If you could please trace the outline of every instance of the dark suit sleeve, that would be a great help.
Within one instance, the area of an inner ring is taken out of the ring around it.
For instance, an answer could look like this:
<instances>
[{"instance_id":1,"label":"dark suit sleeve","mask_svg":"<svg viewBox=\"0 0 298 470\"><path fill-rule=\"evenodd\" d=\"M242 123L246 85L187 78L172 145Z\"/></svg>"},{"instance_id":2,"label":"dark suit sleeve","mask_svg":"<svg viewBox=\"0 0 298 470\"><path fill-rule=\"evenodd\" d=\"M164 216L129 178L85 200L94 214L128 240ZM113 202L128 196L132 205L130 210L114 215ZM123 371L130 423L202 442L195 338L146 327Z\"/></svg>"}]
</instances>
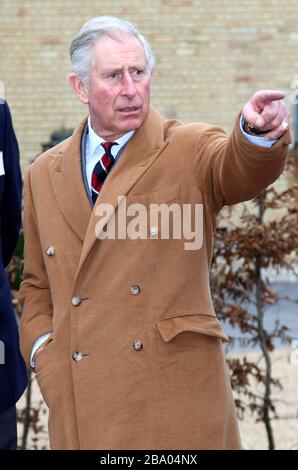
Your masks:
<instances>
[{"instance_id":1,"label":"dark suit sleeve","mask_svg":"<svg viewBox=\"0 0 298 470\"><path fill-rule=\"evenodd\" d=\"M0 210L1 230L2 252L4 267L8 264L13 254L18 238L21 222L22 181L19 160L19 149L12 123L11 115L7 103L1 104L1 126L6 126L3 133L5 140L3 147L3 157L5 172L5 178L4 189L1 201Z\"/></svg>"}]
</instances>

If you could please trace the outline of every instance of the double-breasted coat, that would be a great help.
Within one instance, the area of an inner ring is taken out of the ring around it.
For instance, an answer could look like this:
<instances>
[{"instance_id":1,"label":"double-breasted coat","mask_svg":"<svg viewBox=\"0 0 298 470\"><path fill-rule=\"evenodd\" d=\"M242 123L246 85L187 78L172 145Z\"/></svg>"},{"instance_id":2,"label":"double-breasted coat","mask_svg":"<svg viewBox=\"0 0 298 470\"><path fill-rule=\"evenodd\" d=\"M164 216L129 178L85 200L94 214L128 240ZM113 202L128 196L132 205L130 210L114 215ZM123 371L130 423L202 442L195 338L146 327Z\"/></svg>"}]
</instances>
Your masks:
<instances>
[{"instance_id":1,"label":"double-breasted coat","mask_svg":"<svg viewBox=\"0 0 298 470\"><path fill-rule=\"evenodd\" d=\"M55 449L237 449L241 447L233 399L222 346L226 338L215 314L210 293L208 274L212 250L212 237L216 216L222 206L250 199L275 180L282 171L290 138L286 134L271 148L261 148L250 143L241 135L238 116L232 135L228 137L221 128L199 123L186 125L174 120L164 120L151 108L148 118L135 133L107 178L93 210L88 199L82 179L80 147L86 119L78 126L72 137L40 156L28 171L25 183L25 269L20 295L23 311L21 323L21 347L28 364L32 346L40 335L52 331L52 339L36 357L36 374L41 391L49 409L49 426L51 446ZM120 196L126 196L126 204L141 203L146 209L151 204L203 204L203 244L199 250L185 250L185 239L160 239L148 222L148 234L155 234L144 239L118 238L98 238L107 221L98 216L99 204L110 204L117 211Z\"/></svg>"}]
</instances>

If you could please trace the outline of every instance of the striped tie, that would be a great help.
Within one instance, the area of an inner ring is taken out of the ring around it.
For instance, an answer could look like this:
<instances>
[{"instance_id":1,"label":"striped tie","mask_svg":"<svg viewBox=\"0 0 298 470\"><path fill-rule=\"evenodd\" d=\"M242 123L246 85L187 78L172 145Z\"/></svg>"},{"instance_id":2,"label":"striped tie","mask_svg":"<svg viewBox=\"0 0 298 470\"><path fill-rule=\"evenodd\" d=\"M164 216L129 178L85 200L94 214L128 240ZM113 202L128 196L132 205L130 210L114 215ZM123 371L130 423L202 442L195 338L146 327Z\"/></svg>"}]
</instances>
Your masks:
<instances>
[{"instance_id":1,"label":"striped tie","mask_svg":"<svg viewBox=\"0 0 298 470\"><path fill-rule=\"evenodd\" d=\"M105 151L105 152L98 162L96 164L94 168L92 173L91 184L91 190L93 203L95 204L98 195L104 182L106 177L109 172L115 161L111 153L111 149L113 145L118 145L117 143L108 141L101 144Z\"/></svg>"}]
</instances>

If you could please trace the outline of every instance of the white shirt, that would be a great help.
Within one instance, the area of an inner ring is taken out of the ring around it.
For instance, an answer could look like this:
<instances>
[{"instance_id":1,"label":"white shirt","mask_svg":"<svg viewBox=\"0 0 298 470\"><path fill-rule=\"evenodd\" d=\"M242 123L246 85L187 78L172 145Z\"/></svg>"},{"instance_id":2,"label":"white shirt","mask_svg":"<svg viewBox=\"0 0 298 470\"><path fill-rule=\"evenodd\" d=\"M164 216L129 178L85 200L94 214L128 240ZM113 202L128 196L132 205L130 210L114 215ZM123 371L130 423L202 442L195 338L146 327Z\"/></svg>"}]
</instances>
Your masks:
<instances>
[{"instance_id":1,"label":"white shirt","mask_svg":"<svg viewBox=\"0 0 298 470\"><path fill-rule=\"evenodd\" d=\"M88 121L88 134L86 140L86 176L89 189L91 194L91 179L93 170L95 166L99 160L105 153L104 149L101 144L105 142L106 140L97 135L93 129L91 124L90 115ZM118 139L113 141L118 144L111 147L111 153L113 157L117 159L117 155L121 149L128 141L132 137L136 130L131 130L133 131L128 132Z\"/></svg>"}]
</instances>

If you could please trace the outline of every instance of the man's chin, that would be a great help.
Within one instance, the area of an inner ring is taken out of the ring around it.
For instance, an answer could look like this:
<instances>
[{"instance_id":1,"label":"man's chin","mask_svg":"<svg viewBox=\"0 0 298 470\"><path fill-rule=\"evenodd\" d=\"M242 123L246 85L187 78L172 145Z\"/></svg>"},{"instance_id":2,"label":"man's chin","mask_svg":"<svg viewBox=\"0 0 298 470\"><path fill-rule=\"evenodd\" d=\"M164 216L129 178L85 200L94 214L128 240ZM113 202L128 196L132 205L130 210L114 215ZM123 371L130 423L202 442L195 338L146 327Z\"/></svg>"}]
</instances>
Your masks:
<instances>
[{"instance_id":1,"label":"man's chin","mask_svg":"<svg viewBox=\"0 0 298 470\"><path fill-rule=\"evenodd\" d=\"M122 131L126 133L137 129L141 126L144 121L144 119L130 117L130 118L125 120L125 122L122 121L118 128L122 130Z\"/></svg>"}]
</instances>

